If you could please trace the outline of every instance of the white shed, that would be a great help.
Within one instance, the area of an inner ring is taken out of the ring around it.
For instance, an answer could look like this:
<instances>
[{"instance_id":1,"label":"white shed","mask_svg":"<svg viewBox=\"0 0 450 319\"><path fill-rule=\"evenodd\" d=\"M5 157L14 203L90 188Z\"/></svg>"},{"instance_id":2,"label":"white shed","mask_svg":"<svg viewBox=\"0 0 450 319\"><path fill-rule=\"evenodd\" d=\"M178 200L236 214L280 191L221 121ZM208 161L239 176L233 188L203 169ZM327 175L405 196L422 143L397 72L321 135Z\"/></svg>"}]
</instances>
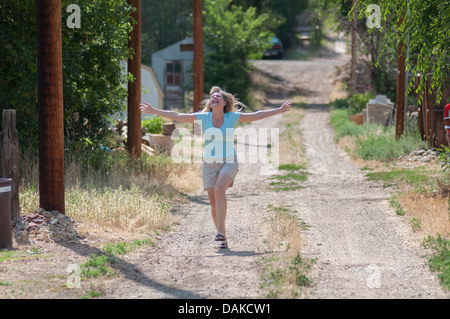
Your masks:
<instances>
[{"instance_id":1,"label":"white shed","mask_svg":"<svg viewBox=\"0 0 450 319\"><path fill-rule=\"evenodd\" d=\"M193 38L191 37L177 42L163 49L152 54L152 67L161 87L165 97L164 99L163 108L180 107L184 107L184 94L186 88L192 88L193 84L192 68L193 60Z\"/></svg>"},{"instance_id":2,"label":"white shed","mask_svg":"<svg viewBox=\"0 0 450 319\"><path fill-rule=\"evenodd\" d=\"M162 89L152 68L149 66L141 64L141 102L146 102L150 103L153 107L158 108L162 108L163 106L164 94ZM124 114L117 116L122 119L127 118L127 111L125 110ZM125 68L125 72L127 72L127 65L126 61L122 61ZM144 116L148 118L148 115ZM127 104L127 101L124 102Z\"/></svg>"}]
</instances>

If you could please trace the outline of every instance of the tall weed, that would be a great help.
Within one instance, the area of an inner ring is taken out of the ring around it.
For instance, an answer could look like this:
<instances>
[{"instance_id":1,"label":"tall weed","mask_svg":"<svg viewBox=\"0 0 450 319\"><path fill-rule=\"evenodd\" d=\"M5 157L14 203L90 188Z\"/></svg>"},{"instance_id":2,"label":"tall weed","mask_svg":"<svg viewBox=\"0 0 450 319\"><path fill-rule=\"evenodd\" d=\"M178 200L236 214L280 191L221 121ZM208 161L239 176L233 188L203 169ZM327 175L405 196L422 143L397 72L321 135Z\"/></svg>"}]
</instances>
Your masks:
<instances>
[{"instance_id":1,"label":"tall weed","mask_svg":"<svg viewBox=\"0 0 450 319\"><path fill-rule=\"evenodd\" d=\"M147 232L168 227L171 221L171 204L176 200L182 200L185 196L169 182L171 176L177 176L173 179L183 180L188 177L194 183L192 174L186 177L189 171L184 164L175 164L168 155L149 156L143 154L141 160L130 158L125 150L117 150L113 152L102 150L90 150L81 154L69 152L66 156L65 167L65 201L66 215L78 221L93 223L100 226L128 232ZM26 214L39 208L38 179L39 181L38 160L32 154L22 157L21 166L21 176L20 205L22 214Z\"/></svg>"},{"instance_id":2,"label":"tall weed","mask_svg":"<svg viewBox=\"0 0 450 319\"><path fill-rule=\"evenodd\" d=\"M355 154L365 160L372 160L389 161L410 153L414 150L421 148L426 148L426 144L421 139L417 130L409 129L404 132L398 141L395 136L395 127L392 126L388 127L381 125L372 124L368 125L358 125L349 119L351 112L347 109L334 109L331 113L330 124L334 127L336 134L335 136L337 141L345 136L351 136L354 140L356 144Z\"/></svg>"}]
</instances>

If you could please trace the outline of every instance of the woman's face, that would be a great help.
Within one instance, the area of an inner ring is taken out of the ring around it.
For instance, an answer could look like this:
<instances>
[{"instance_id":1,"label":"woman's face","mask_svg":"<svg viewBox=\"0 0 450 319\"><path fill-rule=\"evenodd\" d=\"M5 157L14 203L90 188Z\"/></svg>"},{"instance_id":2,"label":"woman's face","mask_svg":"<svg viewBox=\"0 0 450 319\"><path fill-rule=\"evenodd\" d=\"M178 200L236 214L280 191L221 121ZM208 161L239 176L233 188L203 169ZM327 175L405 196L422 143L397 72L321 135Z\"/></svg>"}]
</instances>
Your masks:
<instances>
[{"instance_id":1,"label":"woman's face","mask_svg":"<svg viewBox=\"0 0 450 319\"><path fill-rule=\"evenodd\" d=\"M215 93L213 93L210 98L210 104L213 109L216 108L224 108L226 104L226 102L223 97L221 93L217 92Z\"/></svg>"}]
</instances>

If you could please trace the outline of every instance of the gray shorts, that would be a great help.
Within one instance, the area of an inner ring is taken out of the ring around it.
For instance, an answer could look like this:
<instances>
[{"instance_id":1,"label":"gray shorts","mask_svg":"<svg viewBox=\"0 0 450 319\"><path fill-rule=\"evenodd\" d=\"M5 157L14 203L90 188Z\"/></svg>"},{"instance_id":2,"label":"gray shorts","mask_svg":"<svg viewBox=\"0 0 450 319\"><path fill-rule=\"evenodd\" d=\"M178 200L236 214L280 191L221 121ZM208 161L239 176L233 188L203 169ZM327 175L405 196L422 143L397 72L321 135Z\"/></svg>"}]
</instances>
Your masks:
<instances>
[{"instance_id":1,"label":"gray shorts","mask_svg":"<svg viewBox=\"0 0 450 319\"><path fill-rule=\"evenodd\" d=\"M214 188L218 178L220 174L226 174L231 177L232 181L230 187L233 186L234 181L238 170L238 163L235 157L233 161L215 162L208 162L204 160L202 166L202 172L204 191L208 188Z\"/></svg>"}]
</instances>

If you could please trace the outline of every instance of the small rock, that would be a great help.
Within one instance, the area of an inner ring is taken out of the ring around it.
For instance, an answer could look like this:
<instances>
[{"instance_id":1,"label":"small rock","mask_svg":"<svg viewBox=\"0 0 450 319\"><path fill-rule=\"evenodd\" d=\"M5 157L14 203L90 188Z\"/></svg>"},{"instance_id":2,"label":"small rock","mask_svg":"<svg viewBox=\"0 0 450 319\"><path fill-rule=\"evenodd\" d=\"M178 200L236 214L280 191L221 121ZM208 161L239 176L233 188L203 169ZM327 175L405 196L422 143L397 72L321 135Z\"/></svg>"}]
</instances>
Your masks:
<instances>
[{"instance_id":1,"label":"small rock","mask_svg":"<svg viewBox=\"0 0 450 319\"><path fill-rule=\"evenodd\" d=\"M51 226L52 225L54 225L58 223L60 221L56 218L50 221Z\"/></svg>"},{"instance_id":2,"label":"small rock","mask_svg":"<svg viewBox=\"0 0 450 319\"><path fill-rule=\"evenodd\" d=\"M415 152L415 155L419 155L419 156L424 154L426 151L424 150L419 150Z\"/></svg>"},{"instance_id":3,"label":"small rock","mask_svg":"<svg viewBox=\"0 0 450 319\"><path fill-rule=\"evenodd\" d=\"M34 222L30 222L28 225L28 229L37 227L38 225L38 224Z\"/></svg>"},{"instance_id":4,"label":"small rock","mask_svg":"<svg viewBox=\"0 0 450 319\"><path fill-rule=\"evenodd\" d=\"M428 157L423 157L419 160L423 163L427 163L431 161L432 160Z\"/></svg>"}]
</instances>

